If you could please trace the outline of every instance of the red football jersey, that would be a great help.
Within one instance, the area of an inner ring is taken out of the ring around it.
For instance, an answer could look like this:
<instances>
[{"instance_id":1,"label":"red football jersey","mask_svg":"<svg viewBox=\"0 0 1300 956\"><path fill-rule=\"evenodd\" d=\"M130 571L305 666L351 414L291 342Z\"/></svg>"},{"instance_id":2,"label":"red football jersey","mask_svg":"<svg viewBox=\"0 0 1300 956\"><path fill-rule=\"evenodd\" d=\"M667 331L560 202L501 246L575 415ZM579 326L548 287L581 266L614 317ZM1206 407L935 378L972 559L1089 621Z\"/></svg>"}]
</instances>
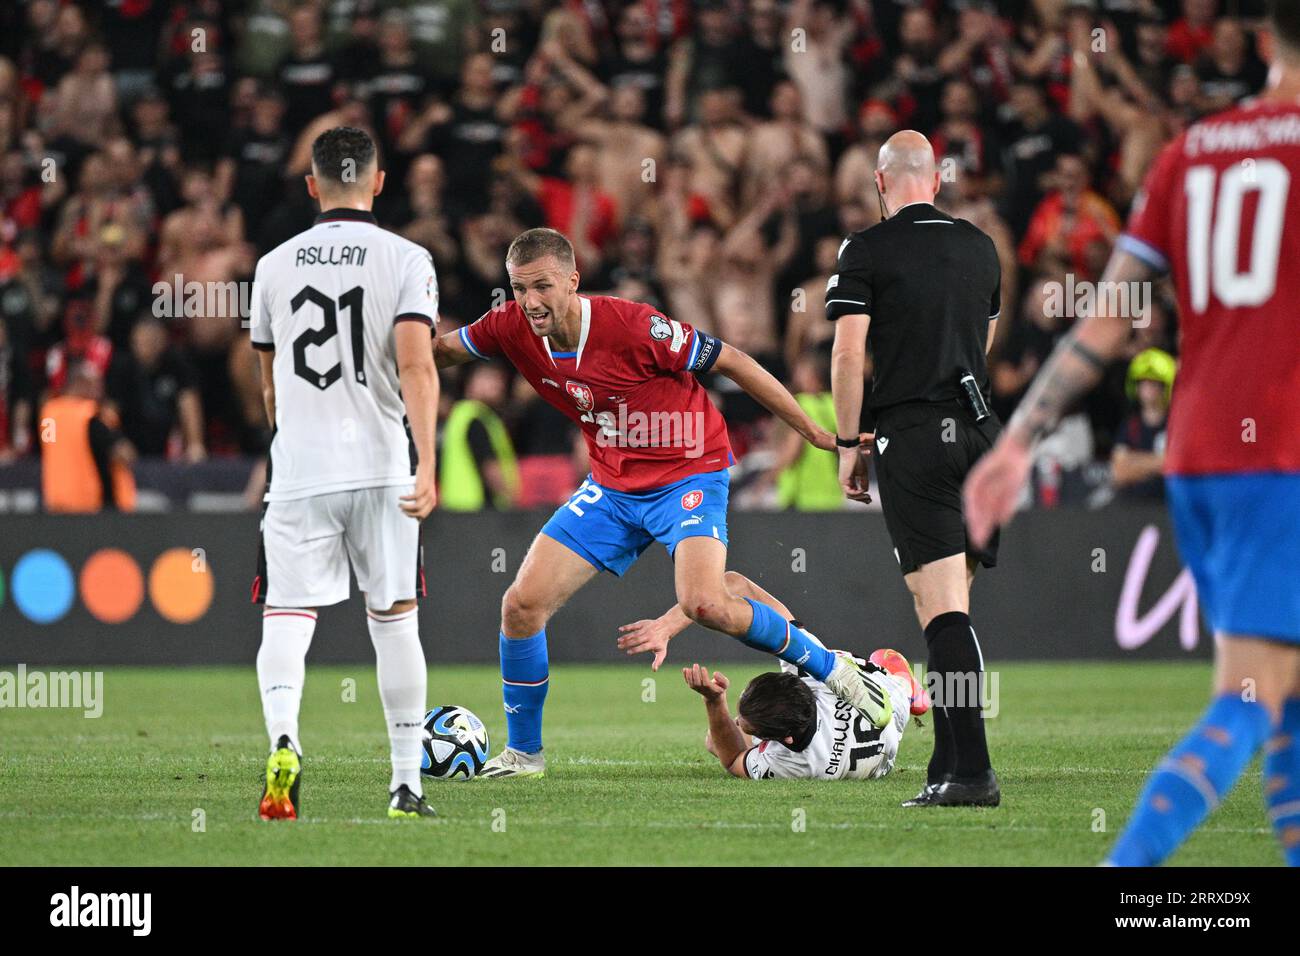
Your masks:
<instances>
[{"instance_id":1,"label":"red football jersey","mask_svg":"<svg viewBox=\"0 0 1300 956\"><path fill-rule=\"evenodd\" d=\"M463 344L478 357L505 356L543 398L578 424L586 440L594 481L615 491L638 492L664 486L689 476L723 469L733 463L725 422L693 372L710 369L720 348L720 342L643 304L608 296L580 296L583 323L576 352L553 352L548 339L534 334L520 306L514 300L489 312L460 331Z\"/></svg>"},{"instance_id":2,"label":"red football jersey","mask_svg":"<svg viewBox=\"0 0 1300 956\"><path fill-rule=\"evenodd\" d=\"M1196 123L1163 151L1149 175L1120 247L1155 267L1172 271L1179 305L1182 341L1167 435L1166 473L1186 475L1300 470L1300 218L1300 105L1261 100Z\"/></svg>"}]
</instances>

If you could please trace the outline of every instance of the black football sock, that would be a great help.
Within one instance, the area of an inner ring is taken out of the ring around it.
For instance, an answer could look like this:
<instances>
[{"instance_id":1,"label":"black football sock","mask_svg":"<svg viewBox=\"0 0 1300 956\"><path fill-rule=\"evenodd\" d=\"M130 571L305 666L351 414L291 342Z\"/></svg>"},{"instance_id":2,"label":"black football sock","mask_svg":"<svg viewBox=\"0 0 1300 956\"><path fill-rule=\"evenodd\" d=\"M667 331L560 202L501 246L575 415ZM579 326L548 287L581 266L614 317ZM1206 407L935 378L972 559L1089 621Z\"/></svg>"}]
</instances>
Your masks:
<instances>
[{"instance_id":1,"label":"black football sock","mask_svg":"<svg viewBox=\"0 0 1300 956\"><path fill-rule=\"evenodd\" d=\"M983 675L981 653L967 613L947 612L932 619L925 632L930 657L927 666L932 675L931 693L936 694L936 708L945 711L950 730L952 752L951 771L957 777L974 777L985 773L991 768L986 741L982 709ZM939 728L936 719L936 741Z\"/></svg>"},{"instance_id":2,"label":"black football sock","mask_svg":"<svg viewBox=\"0 0 1300 956\"><path fill-rule=\"evenodd\" d=\"M927 784L939 784L949 775L953 773L954 763L954 752L951 725L945 709L937 706L930 711L934 733L934 748L927 769Z\"/></svg>"},{"instance_id":3,"label":"black football sock","mask_svg":"<svg viewBox=\"0 0 1300 956\"><path fill-rule=\"evenodd\" d=\"M926 686L932 698L933 706L929 713L932 720L934 739L933 752L927 767L927 784L938 784L954 772L955 754L950 717L945 707L940 705L943 683L943 675L938 666L936 654L931 643L933 631L928 627L924 633L929 650L926 665Z\"/></svg>"}]
</instances>

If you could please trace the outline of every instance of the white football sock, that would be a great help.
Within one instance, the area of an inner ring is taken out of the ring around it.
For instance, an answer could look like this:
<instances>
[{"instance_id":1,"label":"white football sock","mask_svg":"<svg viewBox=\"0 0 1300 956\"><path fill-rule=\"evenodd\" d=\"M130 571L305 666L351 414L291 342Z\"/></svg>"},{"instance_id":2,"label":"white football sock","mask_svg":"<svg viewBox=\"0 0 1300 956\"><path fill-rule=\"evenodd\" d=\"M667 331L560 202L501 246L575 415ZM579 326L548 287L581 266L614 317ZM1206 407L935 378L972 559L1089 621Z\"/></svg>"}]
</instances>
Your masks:
<instances>
[{"instance_id":1,"label":"white football sock","mask_svg":"<svg viewBox=\"0 0 1300 956\"><path fill-rule=\"evenodd\" d=\"M367 611L369 633L376 652L378 685L389 733L392 769L390 792L405 783L414 795L422 795L420 768L422 751L422 731L426 707L426 664L418 633L418 608L400 614L380 615L371 610Z\"/></svg>"},{"instance_id":2,"label":"white football sock","mask_svg":"<svg viewBox=\"0 0 1300 956\"><path fill-rule=\"evenodd\" d=\"M317 615L313 610L270 608L263 613L262 640L257 657L257 670L265 722L272 750L281 735L288 735L293 747L301 754L298 732L299 712L305 675L305 659L314 631Z\"/></svg>"}]
</instances>

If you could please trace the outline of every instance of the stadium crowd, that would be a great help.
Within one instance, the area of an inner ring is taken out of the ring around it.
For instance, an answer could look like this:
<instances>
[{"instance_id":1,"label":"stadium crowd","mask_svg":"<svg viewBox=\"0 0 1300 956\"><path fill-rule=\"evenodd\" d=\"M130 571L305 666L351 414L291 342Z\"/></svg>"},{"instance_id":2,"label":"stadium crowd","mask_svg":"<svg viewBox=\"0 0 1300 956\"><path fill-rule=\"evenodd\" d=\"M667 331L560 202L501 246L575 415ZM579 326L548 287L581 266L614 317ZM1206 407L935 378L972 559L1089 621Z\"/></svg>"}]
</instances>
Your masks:
<instances>
[{"instance_id":1,"label":"stadium crowd","mask_svg":"<svg viewBox=\"0 0 1300 956\"><path fill-rule=\"evenodd\" d=\"M375 208L381 224L429 248L438 270L443 331L473 320L505 296L504 248L525 227L548 224L573 238L585 289L649 302L756 355L824 416L832 325L823 319L823 294L842 238L879 220L872 174L879 144L902 127L930 135L943 171L942 207L988 231L1001 254L1003 310L989 364L995 409L1006 418L1077 311L1075 291L1096 280L1156 151L1195 119L1259 91L1267 77L1254 40L1262 0L636 0L101 0L17 0L0 5L0 464L41 454L42 407L69 389L98 401L118 455L196 463L213 456L263 456L269 436L239 300L177 314L154 284L249 282L257 257L308 226L316 212L302 184L314 136L333 125L361 126L375 136L389 181ZM1158 496L1164 415L1177 363L1177 318L1168 289L1156 287L1124 367L1039 449L1033 494L1041 504ZM468 508L563 501L584 469L577 431L501 367L481 365L445 378L445 450L461 482L450 497ZM833 455L817 461L740 394L718 392L740 463L742 504L838 507Z\"/></svg>"}]
</instances>

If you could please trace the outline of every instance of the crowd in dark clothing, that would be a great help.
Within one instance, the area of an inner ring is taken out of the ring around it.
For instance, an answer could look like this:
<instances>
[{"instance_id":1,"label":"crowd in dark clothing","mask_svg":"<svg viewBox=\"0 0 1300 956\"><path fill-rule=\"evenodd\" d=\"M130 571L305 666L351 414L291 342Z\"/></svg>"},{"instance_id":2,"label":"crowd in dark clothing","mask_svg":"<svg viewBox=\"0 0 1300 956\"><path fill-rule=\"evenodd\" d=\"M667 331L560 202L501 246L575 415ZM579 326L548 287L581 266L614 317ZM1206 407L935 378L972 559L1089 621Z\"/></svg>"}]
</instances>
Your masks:
<instances>
[{"instance_id":1,"label":"crowd in dark clothing","mask_svg":"<svg viewBox=\"0 0 1300 956\"><path fill-rule=\"evenodd\" d=\"M892 132L912 127L931 137L944 177L939 205L990 233L1002 259L1003 312L990 360L994 406L1005 418L1074 317L1049 305L1059 287L1097 279L1156 152L1191 122L1260 91L1267 77L1255 42L1263 0L637 0L102 0L17 0L0 8L0 462L37 453L36 417L43 400L61 389L73 364L96 371L136 453L195 463L210 455L261 455L269 436L239 304L158 317L157 282L248 283L258 257L311 224L315 210L303 184L314 136L333 125L358 125L374 134L389 181L375 208L381 224L427 247L437 265L443 330L475 319L505 295L504 249L516 233L539 224L563 230L575 243L583 289L647 301L754 354L784 377L802 354L826 348L834 329L821 315L840 240L880 219L872 178L877 149ZM1133 410L1121 366L1058 436L1056 466L1092 474ZM718 394L741 457L775 440L763 411L723 388ZM1177 316L1167 288L1160 288L1132 352L1154 347L1177 355ZM539 415L527 393L513 388L515 440L525 445Z\"/></svg>"}]
</instances>

